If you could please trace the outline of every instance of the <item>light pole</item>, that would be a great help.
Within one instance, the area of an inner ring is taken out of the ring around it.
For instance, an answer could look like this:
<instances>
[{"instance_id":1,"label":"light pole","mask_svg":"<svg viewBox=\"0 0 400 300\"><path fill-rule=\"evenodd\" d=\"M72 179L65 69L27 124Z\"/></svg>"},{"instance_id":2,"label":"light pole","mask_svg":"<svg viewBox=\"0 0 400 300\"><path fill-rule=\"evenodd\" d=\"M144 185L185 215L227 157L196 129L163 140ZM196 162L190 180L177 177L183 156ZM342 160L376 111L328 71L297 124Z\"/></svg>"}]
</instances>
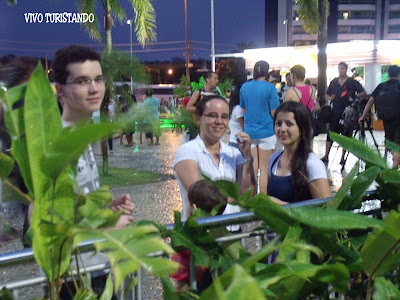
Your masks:
<instances>
[{"instance_id":1,"label":"light pole","mask_svg":"<svg viewBox=\"0 0 400 300\"><path fill-rule=\"evenodd\" d=\"M288 19L285 19L283 22L283 23L285 26L285 36L286 48L288 45Z\"/></svg>"},{"instance_id":2,"label":"light pole","mask_svg":"<svg viewBox=\"0 0 400 300\"><path fill-rule=\"evenodd\" d=\"M133 20L129 19L128 18L127 23L130 27L130 49L131 63L132 61L133 56L132 41L132 28ZM131 88L130 88L133 95L133 78L131 75Z\"/></svg>"},{"instance_id":3,"label":"light pole","mask_svg":"<svg viewBox=\"0 0 400 300\"><path fill-rule=\"evenodd\" d=\"M215 51L214 34L214 0L211 0L211 53L212 61L211 68L214 73L215 71Z\"/></svg>"},{"instance_id":4,"label":"light pole","mask_svg":"<svg viewBox=\"0 0 400 300\"><path fill-rule=\"evenodd\" d=\"M189 67L190 59L189 50L188 31L188 23L187 0L184 0L184 4L185 22L185 51L186 65L185 63L186 69L186 76L190 82L190 74Z\"/></svg>"}]
</instances>

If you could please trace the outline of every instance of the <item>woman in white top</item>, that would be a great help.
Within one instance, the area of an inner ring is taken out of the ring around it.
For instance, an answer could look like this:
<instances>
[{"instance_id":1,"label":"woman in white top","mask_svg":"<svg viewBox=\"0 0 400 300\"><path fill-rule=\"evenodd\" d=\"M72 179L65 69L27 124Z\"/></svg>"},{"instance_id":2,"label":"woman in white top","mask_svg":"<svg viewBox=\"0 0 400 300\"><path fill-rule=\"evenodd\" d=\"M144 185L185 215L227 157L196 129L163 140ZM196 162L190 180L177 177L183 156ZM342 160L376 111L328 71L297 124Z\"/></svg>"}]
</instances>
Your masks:
<instances>
[{"instance_id":1,"label":"woman in white top","mask_svg":"<svg viewBox=\"0 0 400 300\"><path fill-rule=\"evenodd\" d=\"M269 179L267 191L272 200L280 204L284 204L311 199L320 198L325 198L331 196L330 188L324 163L313 153L310 147L310 143L312 136L310 113L306 107L298 102L289 101L282 104L276 109L274 121L275 134L280 143L284 146L284 150L279 152L275 152L271 157L268 164L268 171Z\"/></svg>"},{"instance_id":2,"label":"woman in white top","mask_svg":"<svg viewBox=\"0 0 400 300\"><path fill-rule=\"evenodd\" d=\"M194 183L201 180L203 174L215 181L216 180L226 180L238 183L242 194L255 183L254 182L250 145L250 140L249 135L243 132L237 133L237 141L240 151L222 142L221 138L226 132L229 120L229 107L227 102L222 98L214 96L208 99L203 99L196 109L196 114L200 130L199 135L194 139L180 146L174 156L173 166L180 190L183 203L182 214L182 220L185 221L191 213L191 209L187 197L187 192L190 186ZM239 212L239 207L228 204L224 214L228 213Z\"/></svg>"}]
</instances>

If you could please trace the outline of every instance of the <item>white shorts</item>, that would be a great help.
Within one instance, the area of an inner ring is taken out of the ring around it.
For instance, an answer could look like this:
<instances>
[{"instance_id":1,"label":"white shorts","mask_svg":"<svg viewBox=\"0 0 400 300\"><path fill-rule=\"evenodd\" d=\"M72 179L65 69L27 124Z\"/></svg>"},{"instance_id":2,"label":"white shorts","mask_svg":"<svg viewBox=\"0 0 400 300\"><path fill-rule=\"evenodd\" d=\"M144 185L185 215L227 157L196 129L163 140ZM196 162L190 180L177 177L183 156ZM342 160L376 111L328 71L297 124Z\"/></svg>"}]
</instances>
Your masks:
<instances>
[{"instance_id":1,"label":"white shorts","mask_svg":"<svg viewBox=\"0 0 400 300\"><path fill-rule=\"evenodd\" d=\"M275 150L275 147L277 140L275 135L269 137L260 139L251 139L251 148L255 148L257 145L260 149L265 150Z\"/></svg>"}]
</instances>

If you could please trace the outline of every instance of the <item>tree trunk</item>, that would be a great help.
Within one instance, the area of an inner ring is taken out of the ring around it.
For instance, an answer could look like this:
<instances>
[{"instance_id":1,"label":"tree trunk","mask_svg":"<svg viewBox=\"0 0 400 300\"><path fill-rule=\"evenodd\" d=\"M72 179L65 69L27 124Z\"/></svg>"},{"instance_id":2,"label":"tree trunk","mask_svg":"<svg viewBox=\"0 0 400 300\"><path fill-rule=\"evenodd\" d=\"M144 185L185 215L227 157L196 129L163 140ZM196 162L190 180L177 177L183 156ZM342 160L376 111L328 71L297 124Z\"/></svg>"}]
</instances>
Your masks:
<instances>
[{"instance_id":1,"label":"tree trunk","mask_svg":"<svg viewBox=\"0 0 400 300\"><path fill-rule=\"evenodd\" d=\"M325 96L327 77L326 73L327 65L327 55L326 51L327 45L327 23L326 0L318 0L318 8L320 19L318 30L318 80L317 86L318 88L318 99L321 105L324 105L326 101Z\"/></svg>"},{"instance_id":2,"label":"tree trunk","mask_svg":"<svg viewBox=\"0 0 400 300\"><path fill-rule=\"evenodd\" d=\"M108 0L106 0L104 4L105 16L105 21L104 19L105 27L105 43L104 52L111 52L112 48L112 31L111 33L112 25L112 17L110 9L110 5ZM110 84L113 80L112 78L107 78L106 89L104 98L102 102L100 110L100 114L101 122L108 122L108 105L111 93ZM103 139L101 142L101 149L103 165L102 169L104 175L108 175L108 148L107 139Z\"/></svg>"}]
</instances>

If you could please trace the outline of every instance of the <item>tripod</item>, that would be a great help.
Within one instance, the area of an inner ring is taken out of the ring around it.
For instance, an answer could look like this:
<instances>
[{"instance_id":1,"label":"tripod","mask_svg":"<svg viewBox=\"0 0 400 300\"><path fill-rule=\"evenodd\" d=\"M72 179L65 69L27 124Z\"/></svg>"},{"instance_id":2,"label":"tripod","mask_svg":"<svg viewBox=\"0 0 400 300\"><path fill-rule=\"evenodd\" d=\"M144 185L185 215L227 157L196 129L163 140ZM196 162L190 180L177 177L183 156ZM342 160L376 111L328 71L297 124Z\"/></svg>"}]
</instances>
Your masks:
<instances>
[{"instance_id":1,"label":"tripod","mask_svg":"<svg viewBox=\"0 0 400 300\"><path fill-rule=\"evenodd\" d=\"M360 124L358 123L358 119L361 117L362 111L360 113L360 109L356 109L353 113L357 116L355 117L356 123L352 123L350 128L346 127L345 127L343 131L345 133L349 131L347 130L351 130L353 134L352 135L353 138L356 138L358 132L360 132L359 139L361 142L365 143L365 129L367 128L370 133L372 138L374 142L374 144L379 154L379 147L376 140L372 130L371 124L372 124L371 112L369 112L365 120ZM341 169L341 172L343 172L349 153L350 152L346 152L344 162ZM364 127L366 123L367 127ZM353 118L354 120L354 115Z\"/></svg>"}]
</instances>

